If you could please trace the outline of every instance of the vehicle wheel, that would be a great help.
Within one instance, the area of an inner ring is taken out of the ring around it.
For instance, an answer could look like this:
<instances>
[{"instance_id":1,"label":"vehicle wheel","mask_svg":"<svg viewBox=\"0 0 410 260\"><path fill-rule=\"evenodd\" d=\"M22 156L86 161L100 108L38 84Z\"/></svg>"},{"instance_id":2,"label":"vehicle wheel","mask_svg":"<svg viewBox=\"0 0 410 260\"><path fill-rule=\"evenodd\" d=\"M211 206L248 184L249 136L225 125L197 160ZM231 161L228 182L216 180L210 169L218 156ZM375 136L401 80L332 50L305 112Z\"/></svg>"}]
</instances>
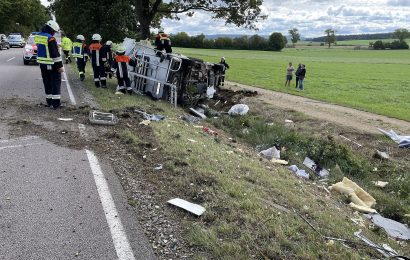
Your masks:
<instances>
[{"instance_id":1,"label":"vehicle wheel","mask_svg":"<svg viewBox=\"0 0 410 260\"><path fill-rule=\"evenodd\" d=\"M28 60L23 59L24 65L29 65L30 61Z\"/></svg>"}]
</instances>

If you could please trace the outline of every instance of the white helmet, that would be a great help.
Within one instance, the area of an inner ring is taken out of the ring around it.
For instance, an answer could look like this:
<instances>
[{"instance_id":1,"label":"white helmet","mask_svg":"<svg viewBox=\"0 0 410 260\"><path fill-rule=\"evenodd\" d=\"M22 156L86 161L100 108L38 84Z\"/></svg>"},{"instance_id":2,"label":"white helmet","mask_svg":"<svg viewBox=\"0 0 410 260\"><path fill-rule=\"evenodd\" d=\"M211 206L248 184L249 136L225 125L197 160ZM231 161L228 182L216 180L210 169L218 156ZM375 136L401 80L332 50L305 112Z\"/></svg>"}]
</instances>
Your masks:
<instances>
[{"instance_id":1,"label":"white helmet","mask_svg":"<svg viewBox=\"0 0 410 260\"><path fill-rule=\"evenodd\" d=\"M92 36L92 40L101 41L102 38L100 34L93 34Z\"/></svg>"},{"instance_id":2,"label":"white helmet","mask_svg":"<svg viewBox=\"0 0 410 260\"><path fill-rule=\"evenodd\" d=\"M85 41L85 37L82 35L77 35L76 39L78 40Z\"/></svg>"},{"instance_id":3,"label":"white helmet","mask_svg":"<svg viewBox=\"0 0 410 260\"><path fill-rule=\"evenodd\" d=\"M58 24L53 20L49 20L46 24L48 26L53 30L56 32L60 31L60 28Z\"/></svg>"},{"instance_id":4,"label":"white helmet","mask_svg":"<svg viewBox=\"0 0 410 260\"><path fill-rule=\"evenodd\" d=\"M111 46L113 43L113 42L109 40L106 42L106 46L107 45Z\"/></svg>"},{"instance_id":5,"label":"white helmet","mask_svg":"<svg viewBox=\"0 0 410 260\"><path fill-rule=\"evenodd\" d=\"M225 61L225 57L221 57L221 60Z\"/></svg>"},{"instance_id":6,"label":"white helmet","mask_svg":"<svg viewBox=\"0 0 410 260\"><path fill-rule=\"evenodd\" d=\"M125 50L126 51L124 47L122 45L118 47L116 51L117 54L125 54Z\"/></svg>"}]
</instances>

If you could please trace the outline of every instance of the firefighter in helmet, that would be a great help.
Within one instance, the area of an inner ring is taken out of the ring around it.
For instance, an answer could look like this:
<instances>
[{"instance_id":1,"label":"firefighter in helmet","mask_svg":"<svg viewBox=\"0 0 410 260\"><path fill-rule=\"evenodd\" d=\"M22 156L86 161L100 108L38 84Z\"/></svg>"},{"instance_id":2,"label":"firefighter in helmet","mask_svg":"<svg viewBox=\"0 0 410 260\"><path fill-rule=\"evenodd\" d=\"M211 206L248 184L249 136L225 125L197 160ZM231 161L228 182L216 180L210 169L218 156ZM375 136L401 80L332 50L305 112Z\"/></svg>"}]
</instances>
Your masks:
<instances>
[{"instance_id":1,"label":"firefighter in helmet","mask_svg":"<svg viewBox=\"0 0 410 260\"><path fill-rule=\"evenodd\" d=\"M113 55L112 46L113 42L109 40L108 39L104 45L101 50L103 58L102 59L102 60L104 63L105 72L108 74L109 78L112 78L111 66L113 62Z\"/></svg>"},{"instance_id":2,"label":"firefighter in helmet","mask_svg":"<svg viewBox=\"0 0 410 260\"><path fill-rule=\"evenodd\" d=\"M54 35L56 32L60 31L59 25L55 21L51 20L44 25L39 34L35 35L34 40L37 47L37 62L39 63L44 86L45 90L47 106L56 109L61 106L61 73L65 71L62 62L62 58L60 55L58 45Z\"/></svg>"},{"instance_id":3,"label":"firefighter in helmet","mask_svg":"<svg viewBox=\"0 0 410 260\"><path fill-rule=\"evenodd\" d=\"M88 54L87 56L88 50L87 46L85 43L85 37L82 35L77 35L76 40L73 44L72 55L75 59L76 57L77 66L79 73L80 80L83 81L85 78L85 69L88 58Z\"/></svg>"},{"instance_id":4,"label":"firefighter in helmet","mask_svg":"<svg viewBox=\"0 0 410 260\"><path fill-rule=\"evenodd\" d=\"M101 42L102 38L100 34L93 34L91 43L89 47L89 51L91 58L91 62L93 70L94 77L94 81L95 85L97 88L101 87L106 88L106 74L104 65L103 56L104 56L101 50L102 48Z\"/></svg>"},{"instance_id":5,"label":"firefighter in helmet","mask_svg":"<svg viewBox=\"0 0 410 260\"><path fill-rule=\"evenodd\" d=\"M162 28L160 28L156 37L155 40L156 49L160 51L165 50L167 54L168 53L172 53L171 42L171 41L168 35L164 33L164 29Z\"/></svg>"},{"instance_id":6,"label":"firefighter in helmet","mask_svg":"<svg viewBox=\"0 0 410 260\"><path fill-rule=\"evenodd\" d=\"M128 69L127 65L134 66L135 68L136 64L135 61L130 58L129 56L125 55L125 48L121 46L116 50L116 55L112 64L111 69L116 75L118 82L118 84L117 89L115 94L125 94L127 91L130 96L133 92L131 85L131 84L128 73Z\"/></svg>"}]
</instances>

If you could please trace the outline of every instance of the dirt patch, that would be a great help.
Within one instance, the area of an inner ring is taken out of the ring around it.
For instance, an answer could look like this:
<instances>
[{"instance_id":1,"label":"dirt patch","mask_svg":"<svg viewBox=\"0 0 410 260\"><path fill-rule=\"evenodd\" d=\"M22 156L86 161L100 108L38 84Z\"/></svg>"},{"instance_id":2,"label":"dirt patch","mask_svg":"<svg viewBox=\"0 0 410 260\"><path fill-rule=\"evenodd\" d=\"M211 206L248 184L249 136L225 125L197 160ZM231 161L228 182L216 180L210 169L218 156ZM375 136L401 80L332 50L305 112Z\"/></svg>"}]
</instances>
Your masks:
<instances>
[{"instance_id":1,"label":"dirt patch","mask_svg":"<svg viewBox=\"0 0 410 260\"><path fill-rule=\"evenodd\" d=\"M406 135L410 134L410 122L405 121L388 117L341 106L301 97L288 94L240 84L231 82L226 82L226 89L230 89L235 91L242 90L256 91L260 94L255 98L260 107L266 104L271 105L282 110L289 110L289 109L303 113L313 118L333 123L342 126L355 129L361 132L375 134L380 132L376 128L383 128L387 130L392 129L399 133L406 134Z\"/></svg>"}]
</instances>

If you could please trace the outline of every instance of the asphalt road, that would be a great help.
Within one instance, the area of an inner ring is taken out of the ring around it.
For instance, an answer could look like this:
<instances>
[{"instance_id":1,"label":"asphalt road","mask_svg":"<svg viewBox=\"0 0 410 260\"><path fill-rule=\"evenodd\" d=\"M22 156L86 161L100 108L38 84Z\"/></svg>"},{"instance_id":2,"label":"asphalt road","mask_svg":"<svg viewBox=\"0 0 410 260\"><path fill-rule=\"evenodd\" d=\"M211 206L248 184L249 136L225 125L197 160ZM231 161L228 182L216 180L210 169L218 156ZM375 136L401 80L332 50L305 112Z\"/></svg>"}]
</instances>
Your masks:
<instances>
[{"instance_id":1,"label":"asphalt road","mask_svg":"<svg viewBox=\"0 0 410 260\"><path fill-rule=\"evenodd\" d=\"M127 200L117 177L113 172L109 164L98 162L92 151L76 150L58 146L39 137L29 136L10 140L8 125L0 121L0 260L61 259L155 259L150 246L136 220L135 213L127 207ZM24 66L22 58L23 49L11 49L6 51L0 51L0 101L13 98L36 104L45 100L40 71L37 65ZM70 103L66 86L63 82L62 87L63 101Z\"/></svg>"}]
</instances>

